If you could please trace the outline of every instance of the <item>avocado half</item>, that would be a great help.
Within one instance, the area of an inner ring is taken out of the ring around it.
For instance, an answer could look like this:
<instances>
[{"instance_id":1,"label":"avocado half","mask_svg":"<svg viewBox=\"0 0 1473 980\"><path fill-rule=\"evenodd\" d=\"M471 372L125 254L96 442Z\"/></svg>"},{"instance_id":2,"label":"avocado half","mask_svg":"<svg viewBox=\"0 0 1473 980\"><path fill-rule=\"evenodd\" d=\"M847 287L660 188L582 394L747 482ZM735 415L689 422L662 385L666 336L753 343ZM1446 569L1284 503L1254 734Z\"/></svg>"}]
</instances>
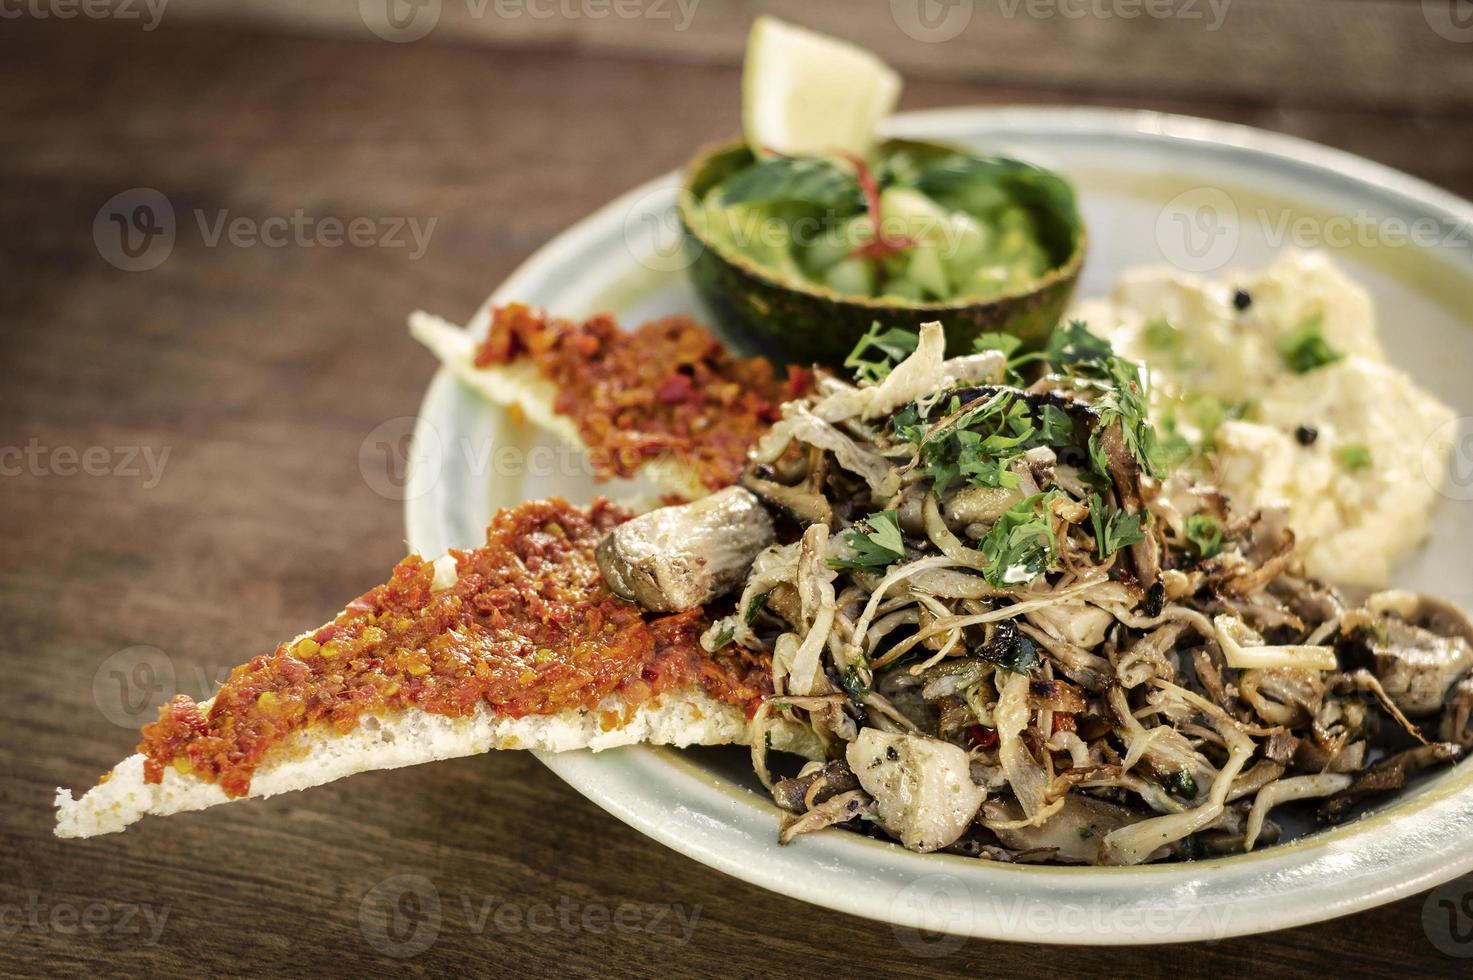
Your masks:
<instances>
[{"instance_id":1,"label":"avocado half","mask_svg":"<svg viewBox=\"0 0 1473 980\"><path fill-rule=\"evenodd\" d=\"M683 176L678 205L692 280L723 328L760 351L788 363L819 363L839 367L873 323L916 330L923 323L940 320L946 331L949 355L969 353L978 334L997 331L1018 337L1026 348L1040 347L1061 318L1076 285L1086 251L1086 233L1077 216L1057 215L1040 206L1030 208L1039 222L1040 236L1054 261L1053 267L1024 291L1000 294L985 300L919 303L879 298L847 296L810 282L789 280L746 255L701 235L694 217L707 190L754 160L745 144L733 142L706 148L695 157ZM962 146L893 139L884 143L885 150L904 149L921 158L968 151Z\"/></svg>"}]
</instances>

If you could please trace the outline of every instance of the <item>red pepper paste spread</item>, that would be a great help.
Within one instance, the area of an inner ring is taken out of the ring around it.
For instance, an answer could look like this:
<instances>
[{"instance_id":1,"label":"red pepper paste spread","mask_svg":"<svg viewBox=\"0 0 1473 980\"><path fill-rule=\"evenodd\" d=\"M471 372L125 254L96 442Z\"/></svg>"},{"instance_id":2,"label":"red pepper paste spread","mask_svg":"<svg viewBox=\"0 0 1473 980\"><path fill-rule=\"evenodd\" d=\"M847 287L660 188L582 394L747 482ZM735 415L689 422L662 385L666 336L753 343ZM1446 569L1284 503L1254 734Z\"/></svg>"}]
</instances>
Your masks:
<instances>
[{"instance_id":1,"label":"red pepper paste spread","mask_svg":"<svg viewBox=\"0 0 1473 980\"><path fill-rule=\"evenodd\" d=\"M600 479L631 475L643 462L668 454L695 471L704 486L714 490L736 483L746 462L748 450L778 418L780 405L809 391L812 373L793 367L786 379L778 379L766 358L736 359L707 331L687 316L672 316L646 323L632 332L622 331L610 315L599 315L581 324L553 318L524 305L515 304L495 309L490 332L476 353L477 367L503 364L525 355L532 358L540 373L559 389L554 410L573 419L592 454L595 473Z\"/></svg>"},{"instance_id":2,"label":"red pepper paste spread","mask_svg":"<svg viewBox=\"0 0 1473 980\"><path fill-rule=\"evenodd\" d=\"M412 708L461 718L485 704L499 716L518 717L592 708L616 692L632 707L670 690L697 687L715 699L742 707L751 716L761 698L771 693L769 658L731 645L713 655L701 650L697 639L710 623L702 609L658 616L609 594L597 566L594 549L605 534L631 515L602 499L585 510L556 499L500 511L489 525L485 547L453 553L459 577L454 587L433 591L434 565L414 555L398 563L390 580L358 598L328 626L235 668L206 710L187 696L177 696L142 731L146 781L158 783L167 764L220 784L230 797L247 794L255 769L273 746L289 735L319 722L346 733L366 714ZM607 730L626 720L609 711L600 721Z\"/></svg>"}]
</instances>

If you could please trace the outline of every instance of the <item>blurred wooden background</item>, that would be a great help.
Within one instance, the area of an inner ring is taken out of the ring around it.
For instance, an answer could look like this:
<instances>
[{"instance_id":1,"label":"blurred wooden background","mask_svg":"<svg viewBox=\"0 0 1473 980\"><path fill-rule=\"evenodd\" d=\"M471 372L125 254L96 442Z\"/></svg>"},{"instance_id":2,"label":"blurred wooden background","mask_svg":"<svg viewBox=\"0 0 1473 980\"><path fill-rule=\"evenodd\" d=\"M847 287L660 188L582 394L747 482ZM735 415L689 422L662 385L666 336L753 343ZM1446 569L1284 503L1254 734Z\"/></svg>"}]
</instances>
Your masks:
<instances>
[{"instance_id":1,"label":"blurred wooden background","mask_svg":"<svg viewBox=\"0 0 1473 980\"><path fill-rule=\"evenodd\" d=\"M90 475L54 464L0 475L0 832L0 975L404 972L679 976L813 972L1174 975L1459 975L1424 928L1422 895L1337 922L1262 937L1162 949L1099 951L971 942L914 949L889 929L759 891L666 850L593 807L526 755L513 752L355 778L313 792L180 817L91 842L50 838L53 787L88 785L134 744L133 723L96 692L119 651L144 644L160 651L178 689L202 697L228 667L333 614L402 556L402 509L359 452L371 435L413 414L435 365L405 334L403 316L418 306L463 319L531 251L613 196L681 163L696 145L737 131L739 62L750 17L763 10L867 44L906 72L905 108L1010 102L1141 106L1245 122L1343 147L1473 197L1473 11L1436 0L849 0L755 3L722 0L156 0L113 0L85 14L73 0L0 3L0 449L106 450L115 471ZM426 249L212 246L194 226L193 212L262 221L295 214L435 221ZM664 934L492 928L470 915L485 903L700 908L700 921L689 943ZM179 239L158 267L130 273L108 263L92 227L106 201L139 186L164 193L179 216ZM371 939L363 904L386 880L410 872L430 879L444 904L437 941L411 960L389 960ZM122 927L128 906L169 911L157 942ZM158 481L122 472L122 452L169 452ZM66 921L100 908L104 929Z\"/></svg>"}]
</instances>

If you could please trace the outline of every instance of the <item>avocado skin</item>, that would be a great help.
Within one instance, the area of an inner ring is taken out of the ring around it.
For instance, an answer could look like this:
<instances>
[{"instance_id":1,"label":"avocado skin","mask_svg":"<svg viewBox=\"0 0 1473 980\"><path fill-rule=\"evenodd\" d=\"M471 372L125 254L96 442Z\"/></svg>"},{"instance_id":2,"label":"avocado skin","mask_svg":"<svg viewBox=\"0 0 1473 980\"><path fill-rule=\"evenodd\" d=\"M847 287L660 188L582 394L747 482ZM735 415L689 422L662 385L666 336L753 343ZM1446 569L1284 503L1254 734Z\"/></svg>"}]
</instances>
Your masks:
<instances>
[{"instance_id":1,"label":"avocado skin","mask_svg":"<svg viewBox=\"0 0 1473 980\"><path fill-rule=\"evenodd\" d=\"M846 298L818 287L800 288L783 282L745 255L726 255L696 234L689 216L698 205L699 195L731 170L747 151L741 144L723 144L698 154L685 174L678 204L691 280L722 329L743 344L785 363L823 364L838 368L873 323L914 330L926 322L941 321L946 334L948 356L970 353L976 336L992 331L1017 336L1027 350L1042 346L1061 318L1076 285L1086 249L1086 233L1081 228L1077 248L1064 264L1045 275L1026 293L970 303L912 305L876 299ZM952 149L938 144L924 144L943 152Z\"/></svg>"}]
</instances>

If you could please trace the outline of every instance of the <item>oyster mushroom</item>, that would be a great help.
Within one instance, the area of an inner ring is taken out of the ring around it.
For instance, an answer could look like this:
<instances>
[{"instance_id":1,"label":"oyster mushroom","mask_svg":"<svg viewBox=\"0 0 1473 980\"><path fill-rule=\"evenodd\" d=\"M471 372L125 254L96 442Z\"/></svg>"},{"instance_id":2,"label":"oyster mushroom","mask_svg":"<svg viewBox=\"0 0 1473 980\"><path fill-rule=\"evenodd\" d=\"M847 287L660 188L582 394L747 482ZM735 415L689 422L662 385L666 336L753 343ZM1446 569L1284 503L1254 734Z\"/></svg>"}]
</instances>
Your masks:
<instances>
[{"instance_id":1,"label":"oyster mushroom","mask_svg":"<svg viewBox=\"0 0 1473 980\"><path fill-rule=\"evenodd\" d=\"M1448 692L1459 679L1473 670L1473 626L1462 613L1447 603L1409 592L1399 590L1374 594L1367 601L1367 610L1378 615L1377 626L1364 638L1373 659L1373 670L1389 697L1409 716L1418 717L1434 714L1442 708Z\"/></svg>"},{"instance_id":2,"label":"oyster mushroom","mask_svg":"<svg viewBox=\"0 0 1473 980\"><path fill-rule=\"evenodd\" d=\"M884 732L866 727L847 748L846 755L849 767L876 804L876 818L882 827L911 850L927 852L951 845L968 828L987 794L970 779L970 759L966 751L952 743L917 735Z\"/></svg>"},{"instance_id":3,"label":"oyster mushroom","mask_svg":"<svg viewBox=\"0 0 1473 980\"><path fill-rule=\"evenodd\" d=\"M653 612L677 612L700 606L739 584L758 553L775 541L775 530L767 512L755 495L740 487L730 487L690 504L659 508L616 527L597 547L596 557L605 581L612 592Z\"/></svg>"}]
</instances>

